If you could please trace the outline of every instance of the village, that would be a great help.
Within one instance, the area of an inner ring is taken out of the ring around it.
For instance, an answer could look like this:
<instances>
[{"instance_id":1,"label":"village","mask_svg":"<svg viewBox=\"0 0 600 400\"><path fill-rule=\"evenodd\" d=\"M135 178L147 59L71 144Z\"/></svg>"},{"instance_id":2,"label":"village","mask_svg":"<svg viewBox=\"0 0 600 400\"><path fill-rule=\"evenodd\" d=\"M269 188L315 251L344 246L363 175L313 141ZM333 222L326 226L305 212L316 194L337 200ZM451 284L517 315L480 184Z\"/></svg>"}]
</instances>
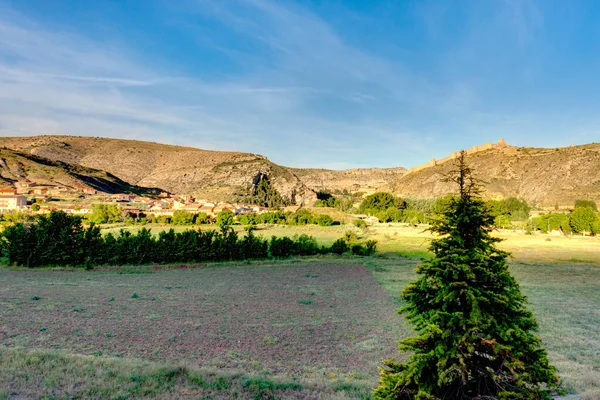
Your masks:
<instances>
[{"instance_id":1,"label":"village","mask_svg":"<svg viewBox=\"0 0 600 400\"><path fill-rule=\"evenodd\" d=\"M214 217L223 210L228 210L237 215L249 213L261 213L267 211L266 207L198 198L188 195L180 196L164 192L155 197L148 197L124 193L110 194L99 192L88 186L80 188L69 188L61 186L39 185L33 182L16 183L14 187L8 187L0 188L0 213L21 213L44 214L54 211L62 211L68 214L81 215L91 214L95 204L117 204L123 214L135 218L144 215L158 217L172 217L175 211L184 211L194 214L203 213L210 217ZM291 206L288 211L296 211L299 207Z\"/></svg>"}]
</instances>

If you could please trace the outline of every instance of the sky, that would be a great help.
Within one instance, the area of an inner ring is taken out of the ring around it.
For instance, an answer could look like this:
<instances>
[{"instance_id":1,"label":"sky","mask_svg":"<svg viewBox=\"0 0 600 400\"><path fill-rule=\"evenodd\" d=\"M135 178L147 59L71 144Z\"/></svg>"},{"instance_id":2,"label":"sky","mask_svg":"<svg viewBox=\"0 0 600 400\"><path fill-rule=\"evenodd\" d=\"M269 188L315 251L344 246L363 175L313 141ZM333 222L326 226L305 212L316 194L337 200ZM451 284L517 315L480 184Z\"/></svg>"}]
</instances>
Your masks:
<instances>
[{"instance_id":1,"label":"sky","mask_svg":"<svg viewBox=\"0 0 600 400\"><path fill-rule=\"evenodd\" d=\"M415 166L464 148L505 138L509 145L555 147L600 141L600 2L595 0L296 0L0 0L0 146L3 136L58 134L123 138L192 146L204 149L259 153L279 164L294 167L348 168Z\"/></svg>"}]
</instances>

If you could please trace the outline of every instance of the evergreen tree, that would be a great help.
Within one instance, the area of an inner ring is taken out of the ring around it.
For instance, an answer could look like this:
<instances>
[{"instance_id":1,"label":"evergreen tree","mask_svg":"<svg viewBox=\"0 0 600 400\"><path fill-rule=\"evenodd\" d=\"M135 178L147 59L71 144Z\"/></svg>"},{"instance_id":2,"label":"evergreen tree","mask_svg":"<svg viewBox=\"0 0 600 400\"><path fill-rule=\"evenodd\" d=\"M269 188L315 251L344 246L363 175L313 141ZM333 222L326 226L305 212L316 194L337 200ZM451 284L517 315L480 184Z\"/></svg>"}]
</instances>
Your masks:
<instances>
[{"instance_id":1,"label":"evergreen tree","mask_svg":"<svg viewBox=\"0 0 600 400\"><path fill-rule=\"evenodd\" d=\"M433 241L430 248L435 256L418 267L419 278L404 289L401 296L406 303L400 310L414 326L417 335L400 341L400 350L413 352L407 363L398 363L393 360L384 360L385 367L380 368L380 385L375 390L375 399L548 399L557 385L556 369L549 365L546 352L533 332L537 326L531 312L526 309L526 300L514 278L510 275L506 261L509 254L494 246L500 240L490 236L494 222L493 216L478 195L480 186L466 164L464 151L457 161L458 169L447 178L458 184L459 195L453 198L448 208L430 229L442 237Z\"/></svg>"}]
</instances>

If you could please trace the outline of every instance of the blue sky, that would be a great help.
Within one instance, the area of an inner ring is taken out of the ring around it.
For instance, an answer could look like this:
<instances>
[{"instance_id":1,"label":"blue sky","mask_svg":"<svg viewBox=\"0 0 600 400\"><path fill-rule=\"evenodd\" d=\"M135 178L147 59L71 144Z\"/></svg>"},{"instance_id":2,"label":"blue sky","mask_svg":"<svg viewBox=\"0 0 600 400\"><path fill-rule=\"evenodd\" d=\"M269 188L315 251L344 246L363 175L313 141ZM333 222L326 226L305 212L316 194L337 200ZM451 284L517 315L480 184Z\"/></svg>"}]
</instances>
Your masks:
<instances>
[{"instance_id":1,"label":"blue sky","mask_svg":"<svg viewBox=\"0 0 600 400\"><path fill-rule=\"evenodd\" d=\"M334 168L414 166L457 150L505 137L509 144L540 147L566 146L600 140L600 1L557 0L434 0L311 0L111 0L95 1L67 0L0 0L0 136L47 134L64 134L139 139L218 150L232 150L263 154L276 163L289 166Z\"/></svg>"}]
</instances>

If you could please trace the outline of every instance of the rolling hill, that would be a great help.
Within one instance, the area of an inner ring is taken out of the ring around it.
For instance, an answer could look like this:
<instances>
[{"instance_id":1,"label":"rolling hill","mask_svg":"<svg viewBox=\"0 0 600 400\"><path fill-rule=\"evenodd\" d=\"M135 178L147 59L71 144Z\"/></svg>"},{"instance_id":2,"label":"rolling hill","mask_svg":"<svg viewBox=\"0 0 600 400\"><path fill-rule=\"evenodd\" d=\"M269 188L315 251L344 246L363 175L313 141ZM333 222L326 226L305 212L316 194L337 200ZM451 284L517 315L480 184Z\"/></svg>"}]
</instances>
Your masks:
<instances>
[{"instance_id":1,"label":"rolling hill","mask_svg":"<svg viewBox=\"0 0 600 400\"><path fill-rule=\"evenodd\" d=\"M105 171L71 164L4 148L0 148L0 187L14 187L19 183L34 182L39 185L58 186L62 187L69 191L80 192L86 188L90 188L103 193L133 193L141 195L158 195L161 189L142 187L130 184Z\"/></svg>"},{"instance_id":2,"label":"rolling hill","mask_svg":"<svg viewBox=\"0 0 600 400\"><path fill-rule=\"evenodd\" d=\"M540 148L505 146L475 153L467 156L467 161L474 171L476 176L485 183L484 198L504 198L512 196L523 198L538 205L548 207L557 204L571 207L576 199L587 199L600 200L600 143L560 148ZM441 196L453 192L453 184L443 181L443 176L452 170L454 164L450 161L404 175L393 183L393 190L396 194L406 196L433 197Z\"/></svg>"},{"instance_id":3,"label":"rolling hill","mask_svg":"<svg viewBox=\"0 0 600 400\"><path fill-rule=\"evenodd\" d=\"M295 192L298 202L313 203L319 190L359 192L389 191L401 196L435 197L452 192L452 185L443 182L442 177L452 169L452 162L448 161L429 167L417 168L410 172L403 168L373 168L342 170L306 169L290 168L273 163L261 155L237 152L208 151L194 148L131 140L66 136L2 137L0 145L24 155L29 155L101 171L137 187L153 187L180 194L199 194L214 199L225 198L251 183L258 172L268 173L276 189L286 197ZM495 198L516 196L541 205L552 206L557 203L564 206L571 205L577 198L600 199L600 143L578 146L546 149L503 145L478 151L468 155L468 160L479 178L486 182L485 198Z\"/></svg>"},{"instance_id":4,"label":"rolling hill","mask_svg":"<svg viewBox=\"0 0 600 400\"><path fill-rule=\"evenodd\" d=\"M316 194L302 183L291 169L280 166L271 162L264 156L246 153L210 151L187 147L167 145L149 142L114 139L66 136L40 136L34 137L2 138L2 146L24 153L105 171L133 185L144 187L158 187L169 192L183 194L199 194L211 198L227 198L240 188L250 185L254 177L260 172L270 174L272 182L280 193L288 197L295 192L297 201L311 203L316 199Z\"/></svg>"}]
</instances>

